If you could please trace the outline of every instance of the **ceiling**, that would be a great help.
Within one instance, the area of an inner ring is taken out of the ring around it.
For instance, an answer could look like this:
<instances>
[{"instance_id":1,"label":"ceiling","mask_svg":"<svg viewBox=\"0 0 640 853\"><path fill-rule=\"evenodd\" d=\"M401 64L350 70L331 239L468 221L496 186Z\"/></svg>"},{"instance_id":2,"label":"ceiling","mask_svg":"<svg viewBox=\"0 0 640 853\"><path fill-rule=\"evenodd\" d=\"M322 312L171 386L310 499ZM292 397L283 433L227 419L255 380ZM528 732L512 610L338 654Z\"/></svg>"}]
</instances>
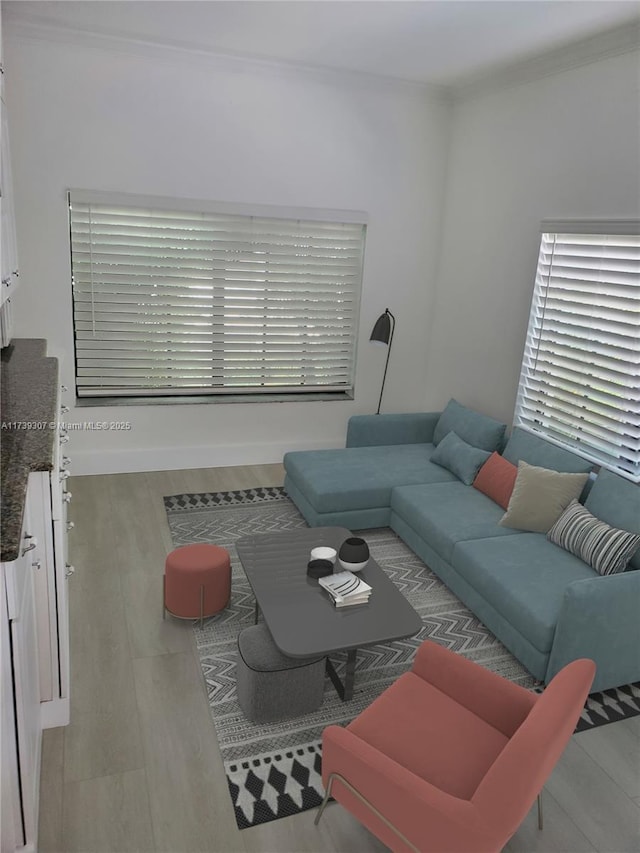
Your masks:
<instances>
[{"instance_id":1,"label":"ceiling","mask_svg":"<svg viewBox=\"0 0 640 853\"><path fill-rule=\"evenodd\" d=\"M371 74L415 82L442 85L453 85L629 22L640 13L640 3L635 0L180 0L57 0L3 1L2 12L4 22L60 28L220 54Z\"/></svg>"}]
</instances>

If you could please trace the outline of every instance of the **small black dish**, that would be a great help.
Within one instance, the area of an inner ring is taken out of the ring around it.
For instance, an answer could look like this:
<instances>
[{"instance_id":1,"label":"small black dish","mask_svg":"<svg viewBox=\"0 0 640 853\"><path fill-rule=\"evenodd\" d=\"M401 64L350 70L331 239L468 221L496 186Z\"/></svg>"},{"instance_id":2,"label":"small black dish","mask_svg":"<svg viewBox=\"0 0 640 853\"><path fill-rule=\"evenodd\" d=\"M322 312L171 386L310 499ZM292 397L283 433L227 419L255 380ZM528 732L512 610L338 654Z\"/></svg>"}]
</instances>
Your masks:
<instances>
[{"instance_id":1,"label":"small black dish","mask_svg":"<svg viewBox=\"0 0 640 853\"><path fill-rule=\"evenodd\" d=\"M331 561L323 559L314 559L309 562L307 568L307 574L311 577L317 579L333 573L334 566Z\"/></svg>"}]
</instances>

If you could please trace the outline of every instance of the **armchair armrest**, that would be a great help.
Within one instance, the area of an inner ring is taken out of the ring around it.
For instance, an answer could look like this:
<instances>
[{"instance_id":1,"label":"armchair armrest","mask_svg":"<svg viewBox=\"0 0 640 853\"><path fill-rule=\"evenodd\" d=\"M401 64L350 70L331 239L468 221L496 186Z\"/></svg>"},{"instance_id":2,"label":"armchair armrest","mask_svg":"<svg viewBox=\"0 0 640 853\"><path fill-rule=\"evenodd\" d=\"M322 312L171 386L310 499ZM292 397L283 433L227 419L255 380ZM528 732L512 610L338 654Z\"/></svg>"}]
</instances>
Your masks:
<instances>
[{"instance_id":1,"label":"armchair armrest","mask_svg":"<svg viewBox=\"0 0 640 853\"><path fill-rule=\"evenodd\" d=\"M419 646L412 668L413 672L497 729L507 737L511 737L536 703L538 695L511 682L473 662L427 639Z\"/></svg>"},{"instance_id":2,"label":"armchair armrest","mask_svg":"<svg viewBox=\"0 0 640 853\"><path fill-rule=\"evenodd\" d=\"M373 747L349 731L338 726L329 726L323 732L323 780L326 786L329 773L337 773L344 777L357 791L413 844L419 849L467 850L470 837L487 839L486 847L478 844L478 849L493 849L491 828L483 821L478 808L469 801L457 798L437 788ZM395 850L407 849L398 845L398 838L389 837L389 832L371 810L366 809L348 789L336 780L332 789L333 796Z\"/></svg>"},{"instance_id":3,"label":"armchair armrest","mask_svg":"<svg viewBox=\"0 0 640 853\"><path fill-rule=\"evenodd\" d=\"M435 427L441 415L440 411L431 413L410 413L371 415L357 415L349 418L346 443L346 447L390 445L417 443L428 443L432 441Z\"/></svg>"},{"instance_id":4,"label":"armchair armrest","mask_svg":"<svg viewBox=\"0 0 640 853\"><path fill-rule=\"evenodd\" d=\"M596 663L597 668L592 690L598 691L640 680L640 569L607 576L599 576L575 581L566 588L556 628L545 680L549 681L567 663L578 658L590 658Z\"/></svg>"}]
</instances>

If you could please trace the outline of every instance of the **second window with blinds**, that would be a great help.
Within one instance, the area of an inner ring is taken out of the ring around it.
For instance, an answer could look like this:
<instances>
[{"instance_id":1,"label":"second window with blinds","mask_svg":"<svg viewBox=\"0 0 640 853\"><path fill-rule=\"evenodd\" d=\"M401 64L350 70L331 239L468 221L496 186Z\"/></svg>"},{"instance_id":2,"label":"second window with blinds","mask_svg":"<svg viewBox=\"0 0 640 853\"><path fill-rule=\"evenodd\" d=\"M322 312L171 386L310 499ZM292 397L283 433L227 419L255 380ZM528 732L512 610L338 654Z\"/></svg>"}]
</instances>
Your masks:
<instances>
[{"instance_id":1,"label":"second window with blinds","mask_svg":"<svg viewBox=\"0 0 640 853\"><path fill-rule=\"evenodd\" d=\"M640 479L640 222L626 221L543 222L538 264L515 413L515 423L526 430L537 433L636 482Z\"/></svg>"},{"instance_id":2,"label":"second window with blinds","mask_svg":"<svg viewBox=\"0 0 640 853\"><path fill-rule=\"evenodd\" d=\"M353 212L257 208L250 211L234 206L72 191L69 198L77 398L88 403L141 398L227 398L271 399L350 398L353 394L357 334L365 232L364 215Z\"/></svg>"}]
</instances>

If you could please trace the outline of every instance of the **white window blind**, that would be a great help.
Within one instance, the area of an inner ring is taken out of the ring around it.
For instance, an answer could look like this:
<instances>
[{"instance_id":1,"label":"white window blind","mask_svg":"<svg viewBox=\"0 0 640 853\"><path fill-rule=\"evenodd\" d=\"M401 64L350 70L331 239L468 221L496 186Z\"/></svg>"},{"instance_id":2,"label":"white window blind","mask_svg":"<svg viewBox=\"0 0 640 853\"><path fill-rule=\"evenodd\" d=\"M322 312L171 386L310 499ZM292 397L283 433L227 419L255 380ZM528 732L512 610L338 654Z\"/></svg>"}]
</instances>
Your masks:
<instances>
[{"instance_id":1,"label":"white window blind","mask_svg":"<svg viewBox=\"0 0 640 853\"><path fill-rule=\"evenodd\" d=\"M365 231L363 221L335 221L182 209L178 201L172 210L164 200L144 206L92 200L90 193L69 193L77 395L81 397L125 397L217 394L352 393Z\"/></svg>"},{"instance_id":2,"label":"white window blind","mask_svg":"<svg viewBox=\"0 0 640 853\"><path fill-rule=\"evenodd\" d=\"M559 228L542 232L537 271L515 414L515 424L546 437L635 481L640 481L640 240L638 222L597 224L602 233L589 233L596 230L594 224L570 223L575 233L567 228L568 223L551 223Z\"/></svg>"}]
</instances>

